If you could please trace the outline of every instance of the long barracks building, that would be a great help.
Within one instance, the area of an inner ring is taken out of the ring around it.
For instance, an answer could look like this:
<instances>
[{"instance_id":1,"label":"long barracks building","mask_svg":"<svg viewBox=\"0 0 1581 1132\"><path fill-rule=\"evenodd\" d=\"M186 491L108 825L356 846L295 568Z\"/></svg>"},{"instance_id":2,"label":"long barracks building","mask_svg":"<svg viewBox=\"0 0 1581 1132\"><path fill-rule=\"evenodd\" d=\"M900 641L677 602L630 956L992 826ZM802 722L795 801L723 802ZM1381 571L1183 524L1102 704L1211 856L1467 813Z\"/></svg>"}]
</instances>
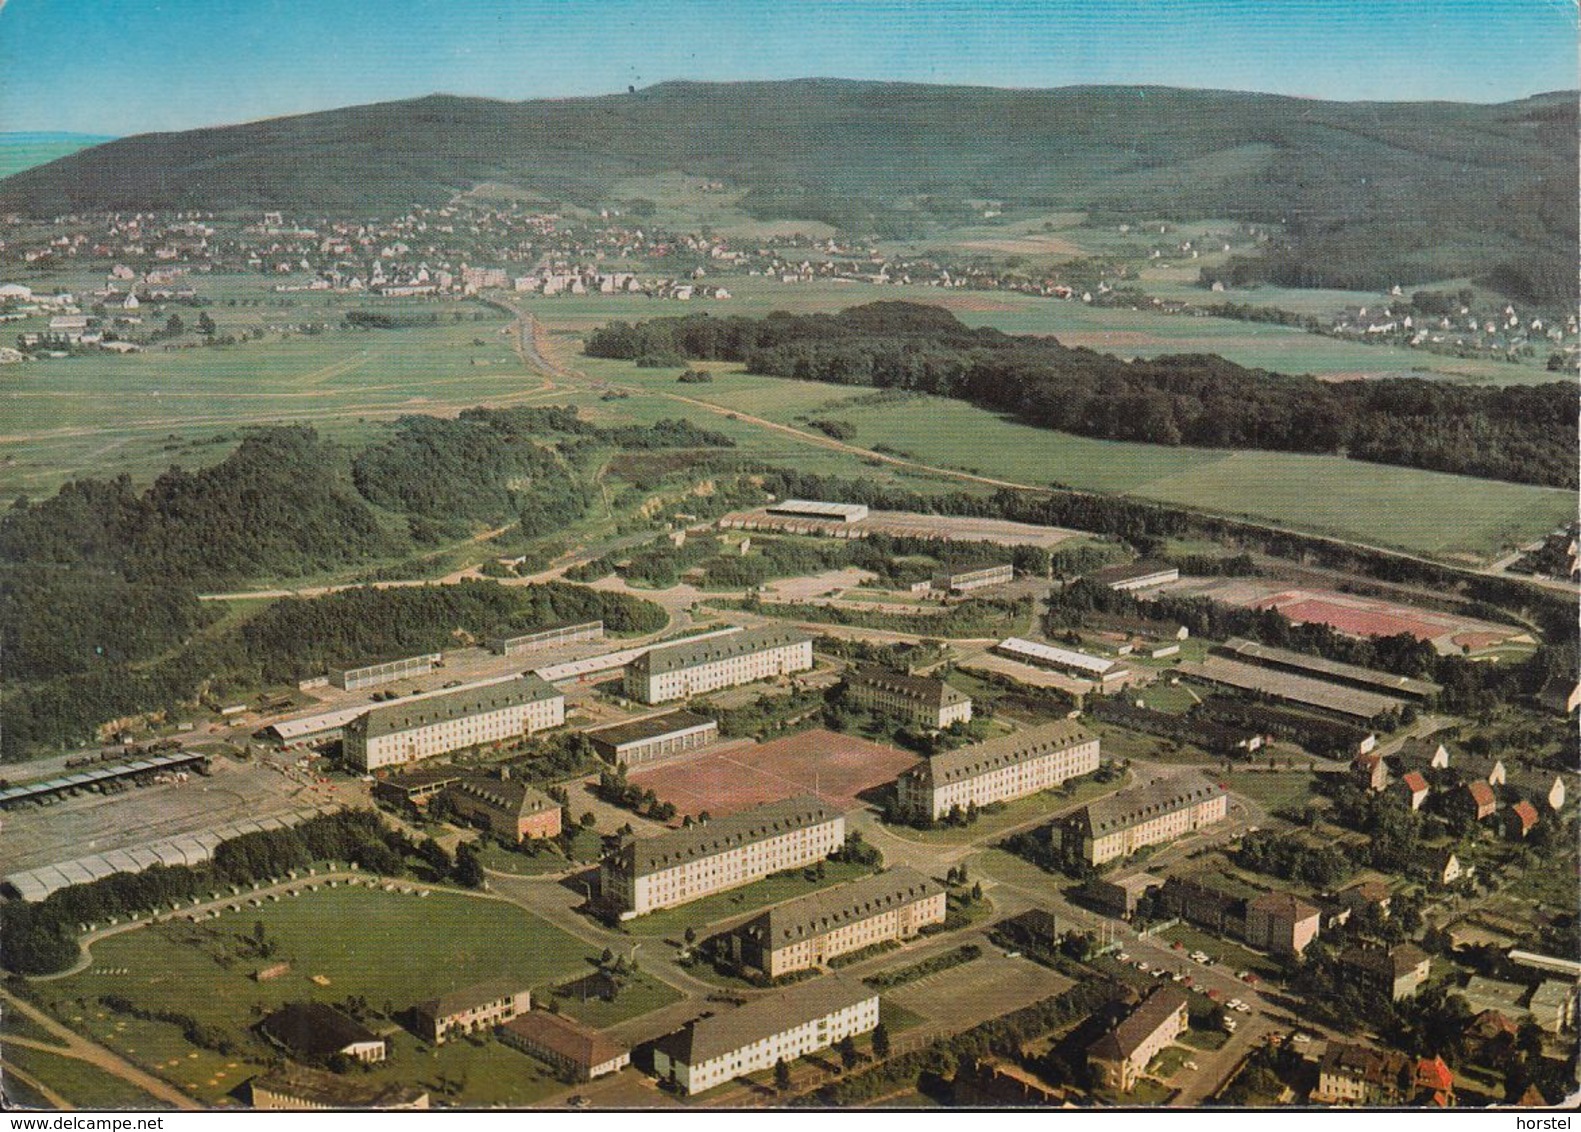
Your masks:
<instances>
[{"instance_id":1,"label":"long barracks building","mask_svg":"<svg viewBox=\"0 0 1581 1132\"><path fill-rule=\"evenodd\" d=\"M972 702L969 696L938 678L901 674L865 665L851 673L846 682L846 700L853 705L903 717L916 726L931 729L943 729L957 722L968 722L972 717Z\"/></svg>"},{"instance_id":2,"label":"long barracks building","mask_svg":"<svg viewBox=\"0 0 1581 1132\"><path fill-rule=\"evenodd\" d=\"M605 859L601 871L601 896L626 919L749 883L777 872L821 861L845 843L845 817L814 796L803 796L772 803L657 836L630 840Z\"/></svg>"},{"instance_id":3,"label":"long barracks building","mask_svg":"<svg viewBox=\"0 0 1581 1132\"><path fill-rule=\"evenodd\" d=\"M909 867L898 867L880 874L811 894L771 909L737 930L732 940L740 960L771 978L826 963L834 957L880 943L914 937L923 927L944 922L946 914L946 891L939 883Z\"/></svg>"},{"instance_id":4,"label":"long barracks building","mask_svg":"<svg viewBox=\"0 0 1581 1132\"><path fill-rule=\"evenodd\" d=\"M1123 790L1085 806L1065 820L1060 829L1064 853L1096 866L1128 855L1145 846L1171 840L1227 817L1228 795L1224 787L1196 771L1188 771Z\"/></svg>"},{"instance_id":5,"label":"long barracks building","mask_svg":"<svg viewBox=\"0 0 1581 1132\"><path fill-rule=\"evenodd\" d=\"M954 809L1010 800L1033 794L1097 770L1100 762L1099 739L1072 721L1062 721L931 756L901 774L897 781L898 800L905 813L936 821Z\"/></svg>"},{"instance_id":6,"label":"long barracks building","mask_svg":"<svg viewBox=\"0 0 1581 1132\"><path fill-rule=\"evenodd\" d=\"M527 673L518 679L457 691L450 694L378 706L345 726L344 760L366 771L427 759L480 744L511 740L564 724L564 695L535 674Z\"/></svg>"},{"instance_id":7,"label":"long barracks building","mask_svg":"<svg viewBox=\"0 0 1581 1132\"><path fill-rule=\"evenodd\" d=\"M670 702L715 690L812 669L812 637L796 630L768 627L698 641L685 641L652 649L632 660L625 669L624 682L626 694L642 702L652 704Z\"/></svg>"}]
</instances>

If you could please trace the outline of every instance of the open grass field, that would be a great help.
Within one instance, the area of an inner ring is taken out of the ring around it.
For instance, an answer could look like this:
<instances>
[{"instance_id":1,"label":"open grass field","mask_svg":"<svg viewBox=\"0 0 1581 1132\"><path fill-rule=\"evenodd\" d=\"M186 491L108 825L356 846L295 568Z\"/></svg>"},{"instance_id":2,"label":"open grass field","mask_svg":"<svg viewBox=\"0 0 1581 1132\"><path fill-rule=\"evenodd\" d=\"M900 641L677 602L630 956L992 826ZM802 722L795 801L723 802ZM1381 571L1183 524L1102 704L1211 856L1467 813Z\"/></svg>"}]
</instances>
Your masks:
<instances>
[{"instance_id":1,"label":"open grass field","mask_svg":"<svg viewBox=\"0 0 1581 1132\"><path fill-rule=\"evenodd\" d=\"M545 1002L552 992L559 1004L559 1012L598 1028L604 1028L652 1012L683 998L680 992L645 972L640 972L624 985L613 1001L607 1001L594 992L597 976L583 976L557 985L551 991L545 988Z\"/></svg>"},{"instance_id":2,"label":"open grass field","mask_svg":"<svg viewBox=\"0 0 1581 1132\"><path fill-rule=\"evenodd\" d=\"M133 1085L84 1061L9 1043L3 1052L6 1067L14 1067L47 1086L78 1108L104 1110L133 1110L166 1109L170 1106Z\"/></svg>"},{"instance_id":3,"label":"open grass field","mask_svg":"<svg viewBox=\"0 0 1581 1132\"><path fill-rule=\"evenodd\" d=\"M311 998L330 1003L361 995L377 1011L400 1011L425 998L493 977L513 976L537 990L550 981L570 978L585 970L586 945L505 902L437 891L426 897L349 886L305 895L195 924L180 923L136 930L96 942L88 971L40 985L41 999L64 1021L191 1092L197 1099L213 1104L237 1086L266 1055L266 1048L248 1030L261 1014L285 1002ZM176 1025L118 1015L100 1000L104 994L122 995L140 1008L181 1012L229 1037L237 1051L227 1055L191 1046ZM291 973L259 984L248 976L258 964L242 941L260 921L277 948L271 961L290 961ZM373 1078L410 1079L418 1040L403 1032L395 1035L395 1060ZM460 1062L483 1056L463 1041L442 1047L441 1059ZM94 974L124 968L126 975Z\"/></svg>"}]
</instances>

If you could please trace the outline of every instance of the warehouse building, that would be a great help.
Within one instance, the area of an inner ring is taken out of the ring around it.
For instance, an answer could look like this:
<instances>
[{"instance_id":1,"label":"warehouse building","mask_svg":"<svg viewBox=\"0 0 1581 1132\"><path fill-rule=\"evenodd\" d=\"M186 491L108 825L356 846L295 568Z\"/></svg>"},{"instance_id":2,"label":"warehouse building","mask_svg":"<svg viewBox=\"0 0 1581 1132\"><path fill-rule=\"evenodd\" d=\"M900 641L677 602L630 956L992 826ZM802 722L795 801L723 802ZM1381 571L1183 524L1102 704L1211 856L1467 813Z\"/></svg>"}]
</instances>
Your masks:
<instances>
[{"instance_id":1,"label":"warehouse building","mask_svg":"<svg viewBox=\"0 0 1581 1132\"><path fill-rule=\"evenodd\" d=\"M441 1044L450 1036L468 1034L492 1028L530 1010L531 1006L530 990L514 979L500 979L463 988L417 1004L412 1010L419 1034L436 1045Z\"/></svg>"},{"instance_id":2,"label":"warehouse building","mask_svg":"<svg viewBox=\"0 0 1581 1132\"><path fill-rule=\"evenodd\" d=\"M522 1014L501 1026L496 1033L501 1042L542 1060L581 1083L618 1071L630 1063L630 1049L605 1034L569 1017L540 1010Z\"/></svg>"},{"instance_id":3,"label":"warehouse building","mask_svg":"<svg viewBox=\"0 0 1581 1132\"><path fill-rule=\"evenodd\" d=\"M1143 561L1108 567L1098 570L1087 576L1090 580L1106 586L1112 590L1124 592L1136 592L1179 580L1179 569L1163 563Z\"/></svg>"},{"instance_id":4,"label":"warehouse building","mask_svg":"<svg viewBox=\"0 0 1581 1132\"><path fill-rule=\"evenodd\" d=\"M337 1110L425 1110L430 1107L428 1092L418 1087L398 1084L368 1084L346 1076L285 1063L254 1078L248 1084L249 1103L255 1110L298 1111Z\"/></svg>"},{"instance_id":5,"label":"warehouse building","mask_svg":"<svg viewBox=\"0 0 1581 1132\"><path fill-rule=\"evenodd\" d=\"M1015 637L1000 642L992 651L1020 662L1064 672L1092 680L1101 692L1122 685L1131 674L1131 670L1119 662L1073 650Z\"/></svg>"},{"instance_id":6,"label":"warehouse building","mask_svg":"<svg viewBox=\"0 0 1581 1132\"><path fill-rule=\"evenodd\" d=\"M442 664L442 653L433 653L351 667L330 668L328 681L336 687L349 691L355 691L375 687L395 681L429 674L436 665Z\"/></svg>"},{"instance_id":7,"label":"warehouse building","mask_svg":"<svg viewBox=\"0 0 1581 1132\"><path fill-rule=\"evenodd\" d=\"M626 919L661 908L682 904L716 892L734 888L784 870L804 866L824 859L845 842L845 817L814 796L803 796L771 803L657 836L630 840L605 859L601 871L602 899Z\"/></svg>"},{"instance_id":8,"label":"warehouse building","mask_svg":"<svg viewBox=\"0 0 1581 1132\"><path fill-rule=\"evenodd\" d=\"M991 586L1007 584L1014 580L1014 569L1012 563L991 563L939 572L934 575L931 584L934 590L945 593L964 593Z\"/></svg>"},{"instance_id":9,"label":"warehouse building","mask_svg":"<svg viewBox=\"0 0 1581 1132\"><path fill-rule=\"evenodd\" d=\"M487 647L497 655L514 655L534 649L585 641L599 640L604 638L604 624L601 619L587 622L565 623L522 634L501 634L487 638Z\"/></svg>"},{"instance_id":10,"label":"warehouse building","mask_svg":"<svg viewBox=\"0 0 1581 1132\"><path fill-rule=\"evenodd\" d=\"M688 698L699 694L811 669L813 665L812 637L797 630L769 627L701 640L690 640L651 649L634 659L625 667L625 694L641 702L653 704Z\"/></svg>"},{"instance_id":11,"label":"warehouse building","mask_svg":"<svg viewBox=\"0 0 1581 1132\"><path fill-rule=\"evenodd\" d=\"M1374 669L1348 664L1238 638L1230 638L1224 642L1220 651L1236 659L1270 668L1313 677L1339 684L1420 701L1435 697L1442 692L1442 686L1430 681L1406 677Z\"/></svg>"},{"instance_id":12,"label":"warehouse building","mask_svg":"<svg viewBox=\"0 0 1581 1132\"><path fill-rule=\"evenodd\" d=\"M342 752L346 762L365 771L408 763L487 743L508 741L563 724L565 696L539 677L530 673L509 681L374 708L346 726Z\"/></svg>"},{"instance_id":13,"label":"warehouse building","mask_svg":"<svg viewBox=\"0 0 1581 1132\"><path fill-rule=\"evenodd\" d=\"M1144 846L1172 840L1210 824L1223 820L1227 816L1228 796L1225 788L1193 770L1132 787L1082 807L1061 825L1063 852L1097 866L1129 855Z\"/></svg>"},{"instance_id":14,"label":"warehouse building","mask_svg":"<svg viewBox=\"0 0 1581 1132\"><path fill-rule=\"evenodd\" d=\"M823 964L837 956L888 941L911 938L926 926L943 923L946 915L946 893L944 887L918 871L901 866L883 873L812 894L775 907L744 925L731 936L737 960L771 978Z\"/></svg>"},{"instance_id":15,"label":"warehouse building","mask_svg":"<svg viewBox=\"0 0 1581 1132\"><path fill-rule=\"evenodd\" d=\"M765 509L769 515L844 523L855 523L867 518L870 510L867 505L791 499L772 504Z\"/></svg>"},{"instance_id":16,"label":"warehouse building","mask_svg":"<svg viewBox=\"0 0 1581 1132\"><path fill-rule=\"evenodd\" d=\"M718 739L718 725L716 721L692 712L675 711L586 732L587 737L599 755L609 763L625 766L639 765L682 752L700 748Z\"/></svg>"},{"instance_id":17,"label":"warehouse building","mask_svg":"<svg viewBox=\"0 0 1581 1132\"><path fill-rule=\"evenodd\" d=\"M899 804L908 815L935 821L954 810L1011 800L1045 790L1098 769L1100 760L1099 738L1069 720L1021 731L973 745L939 753L916 764L897 778L897 793Z\"/></svg>"},{"instance_id":18,"label":"warehouse building","mask_svg":"<svg viewBox=\"0 0 1581 1132\"><path fill-rule=\"evenodd\" d=\"M1368 723L1387 712L1398 711L1404 707L1404 700L1394 697L1211 654L1200 662L1184 662L1177 667L1180 675L1208 683L1257 692L1287 702L1324 711Z\"/></svg>"},{"instance_id":19,"label":"warehouse building","mask_svg":"<svg viewBox=\"0 0 1581 1132\"><path fill-rule=\"evenodd\" d=\"M854 671L847 677L845 694L847 702L854 706L904 718L915 727L933 730L943 729L957 722L968 722L972 717L971 698L939 678L895 673L878 667L865 666Z\"/></svg>"},{"instance_id":20,"label":"warehouse building","mask_svg":"<svg viewBox=\"0 0 1581 1132\"><path fill-rule=\"evenodd\" d=\"M285 1004L259 1022L259 1030L270 1043L295 1057L311 1061L322 1061L337 1055L368 1063L383 1061L387 1055L387 1043L362 1024L329 1005L310 1001Z\"/></svg>"},{"instance_id":21,"label":"warehouse building","mask_svg":"<svg viewBox=\"0 0 1581 1132\"><path fill-rule=\"evenodd\" d=\"M654 1073L661 1080L672 1080L686 1095L693 1095L741 1076L773 1067L780 1059L788 1063L801 1056L831 1047L845 1038L875 1030L879 1020L879 992L857 982L830 975L798 984L781 993L753 1001L743 1006L694 1021L681 1030L659 1039L653 1049Z\"/></svg>"}]
</instances>

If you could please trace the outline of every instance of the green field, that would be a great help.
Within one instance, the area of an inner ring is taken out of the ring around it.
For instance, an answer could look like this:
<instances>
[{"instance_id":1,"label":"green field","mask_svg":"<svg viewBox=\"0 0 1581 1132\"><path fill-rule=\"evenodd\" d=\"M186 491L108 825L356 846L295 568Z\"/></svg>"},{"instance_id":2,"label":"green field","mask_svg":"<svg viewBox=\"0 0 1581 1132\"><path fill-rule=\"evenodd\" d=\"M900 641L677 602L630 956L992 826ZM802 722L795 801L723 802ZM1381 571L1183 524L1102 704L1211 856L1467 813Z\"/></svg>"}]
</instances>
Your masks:
<instances>
[{"instance_id":1,"label":"green field","mask_svg":"<svg viewBox=\"0 0 1581 1132\"><path fill-rule=\"evenodd\" d=\"M649 974L640 971L620 989L613 1002L594 995L585 998L579 993L587 980L585 976L557 986L553 989L559 1012L598 1028L605 1028L626 1020L646 1014L680 1000L683 996L680 992ZM550 987L540 991L545 1003L550 999Z\"/></svg>"},{"instance_id":2,"label":"green field","mask_svg":"<svg viewBox=\"0 0 1581 1132\"><path fill-rule=\"evenodd\" d=\"M9 1043L3 1052L6 1066L13 1066L46 1085L78 1108L105 1110L141 1110L170 1108L167 1103L148 1094L134 1085L83 1061Z\"/></svg>"},{"instance_id":3,"label":"green field","mask_svg":"<svg viewBox=\"0 0 1581 1132\"><path fill-rule=\"evenodd\" d=\"M536 990L586 971L586 945L509 903L437 891L427 897L351 887L306 894L195 924L175 923L123 933L94 943L88 971L40 985L40 996L57 1017L211 1104L220 1101L267 1059L267 1048L249 1030L261 1015L285 1002L309 998L334 1003L359 995L378 1013L397 1013L426 998L494 977L515 977ZM520 1067L536 1065L504 1047L457 1041L427 1053L410 1033L394 1030L392 1059L369 1075L371 1082L415 1079L416 1074L440 1071L453 1081L458 1073L468 1077L467 1098L479 1104L524 1103L557 1084L545 1070L540 1081L495 1078L491 1063ZM144 1009L181 1012L224 1035L236 1048L229 1055L191 1046L176 1025L117 1014L100 1000L106 994L122 995ZM260 921L277 948L270 962L290 961L291 972L260 984L248 976L259 964L243 941ZM94 973L125 968L127 976Z\"/></svg>"}]
</instances>

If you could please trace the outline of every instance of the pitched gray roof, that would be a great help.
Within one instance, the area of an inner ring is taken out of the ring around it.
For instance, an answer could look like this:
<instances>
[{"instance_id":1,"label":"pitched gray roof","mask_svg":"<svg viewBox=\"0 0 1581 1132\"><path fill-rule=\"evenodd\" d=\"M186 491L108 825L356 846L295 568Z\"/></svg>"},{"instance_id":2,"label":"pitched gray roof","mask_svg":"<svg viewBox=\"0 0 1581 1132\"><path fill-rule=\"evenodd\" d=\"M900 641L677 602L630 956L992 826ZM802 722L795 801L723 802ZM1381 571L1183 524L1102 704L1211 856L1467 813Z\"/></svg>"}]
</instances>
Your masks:
<instances>
[{"instance_id":1,"label":"pitched gray roof","mask_svg":"<svg viewBox=\"0 0 1581 1132\"><path fill-rule=\"evenodd\" d=\"M1162 986L1157 988L1126 1018L1109 1033L1100 1038L1088 1048L1091 1055L1107 1060L1118 1061L1131 1057L1152 1034L1183 1006L1189 1002L1186 993L1176 986Z\"/></svg>"},{"instance_id":2,"label":"pitched gray roof","mask_svg":"<svg viewBox=\"0 0 1581 1132\"><path fill-rule=\"evenodd\" d=\"M899 673L876 667L864 666L853 673L849 679L850 684L871 686L931 708L950 706L969 700L967 695L940 679Z\"/></svg>"},{"instance_id":3,"label":"pitched gray roof","mask_svg":"<svg viewBox=\"0 0 1581 1132\"><path fill-rule=\"evenodd\" d=\"M474 775L464 779L455 786L456 790L495 809L517 816L524 813L536 813L559 805L540 790L520 781L485 775Z\"/></svg>"},{"instance_id":4,"label":"pitched gray roof","mask_svg":"<svg viewBox=\"0 0 1581 1132\"><path fill-rule=\"evenodd\" d=\"M475 1009L492 1002L517 995L528 989L527 984L519 978L502 977L461 988L417 1004L414 1008L419 1015L436 1019Z\"/></svg>"},{"instance_id":5,"label":"pitched gray roof","mask_svg":"<svg viewBox=\"0 0 1581 1132\"><path fill-rule=\"evenodd\" d=\"M656 647L631 662L634 668L654 675L678 671L704 664L812 640L809 634L792 629L769 626L701 640L678 642L672 645Z\"/></svg>"},{"instance_id":6,"label":"pitched gray roof","mask_svg":"<svg viewBox=\"0 0 1581 1132\"><path fill-rule=\"evenodd\" d=\"M449 694L385 705L374 708L348 725L348 731L370 739L511 707L560 697L562 693L534 673L528 672L517 679L470 689L459 689Z\"/></svg>"},{"instance_id":7,"label":"pitched gray roof","mask_svg":"<svg viewBox=\"0 0 1581 1132\"><path fill-rule=\"evenodd\" d=\"M1106 836L1165 814L1189 807L1225 793L1224 788L1197 771L1187 771L1176 775L1156 779L1093 802L1078 811L1073 820L1086 823L1094 837Z\"/></svg>"},{"instance_id":8,"label":"pitched gray roof","mask_svg":"<svg viewBox=\"0 0 1581 1132\"><path fill-rule=\"evenodd\" d=\"M690 827L628 842L619 852L620 864L635 876L644 876L789 832L822 824L841 816L840 812L814 796L806 795L766 804Z\"/></svg>"},{"instance_id":9,"label":"pitched gray roof","mask_svg":"<svg viewBox=\"0 0 1581 1132\"><path fill-rule=\"evenodd\" d=\"M775 949L821 935L847 925L909 905L944 892L942 886L917 870L902 866L837 887L816 892L771 909L749 925L747 930L759 933L770 948Z\"/></svg>"},{"instance_id":10,"label":"pitched gray roof","mask_svg":"<svg viewBox=\"0 0 1581 1132\"><path fill-rule=\"evenodd\" d=\"M1442 692L1442 686L1430 681L1406 677L1383 671L1340 662L1238 638L1230 638L1222 646L1223 650L1246 659L1274 665L1297 668L1313 673L1408 695L1424 697Z\"/></svg>"},{"instance_id":11,"label":"pitched gray roof","mask_svg":"<svg viewBox=\"0 0 1581 1132\"><path fill-rule=\"evenodd\" d=\"M1091 740L1095 737L1074 721L1062 720L1053 724L1027 729L980 743L937 754L920 762L905 773L937 786L975 777L993 770L1023 762Z\"/></svg>"},{"instance_id":12,"label":"pitched gray roof","mask_svg":"<svg viewBox=\"0 0 1581 1132\"><path fill-rule=\"evenodd\" d=\"M683 1029L659 1039L657 1047L681 1063L693 1066L877 996L878 992L854 980L848 981L837 975L830 975L797 984L778 994L754 1000L743 1006L690 1023Z\"/></svg>"},{"instance_id":13,"label":"pitched gray roof","mask_svg":"<svg viewBox=\"0 0 1581 1132\"><path fill-rule=\"evenodd\" d=\"M705 716L687 711L674 711L668 713L592 730L585 732L588 738L616 747L706 725L715 721Z\"/></svg>"}]
</instances>

